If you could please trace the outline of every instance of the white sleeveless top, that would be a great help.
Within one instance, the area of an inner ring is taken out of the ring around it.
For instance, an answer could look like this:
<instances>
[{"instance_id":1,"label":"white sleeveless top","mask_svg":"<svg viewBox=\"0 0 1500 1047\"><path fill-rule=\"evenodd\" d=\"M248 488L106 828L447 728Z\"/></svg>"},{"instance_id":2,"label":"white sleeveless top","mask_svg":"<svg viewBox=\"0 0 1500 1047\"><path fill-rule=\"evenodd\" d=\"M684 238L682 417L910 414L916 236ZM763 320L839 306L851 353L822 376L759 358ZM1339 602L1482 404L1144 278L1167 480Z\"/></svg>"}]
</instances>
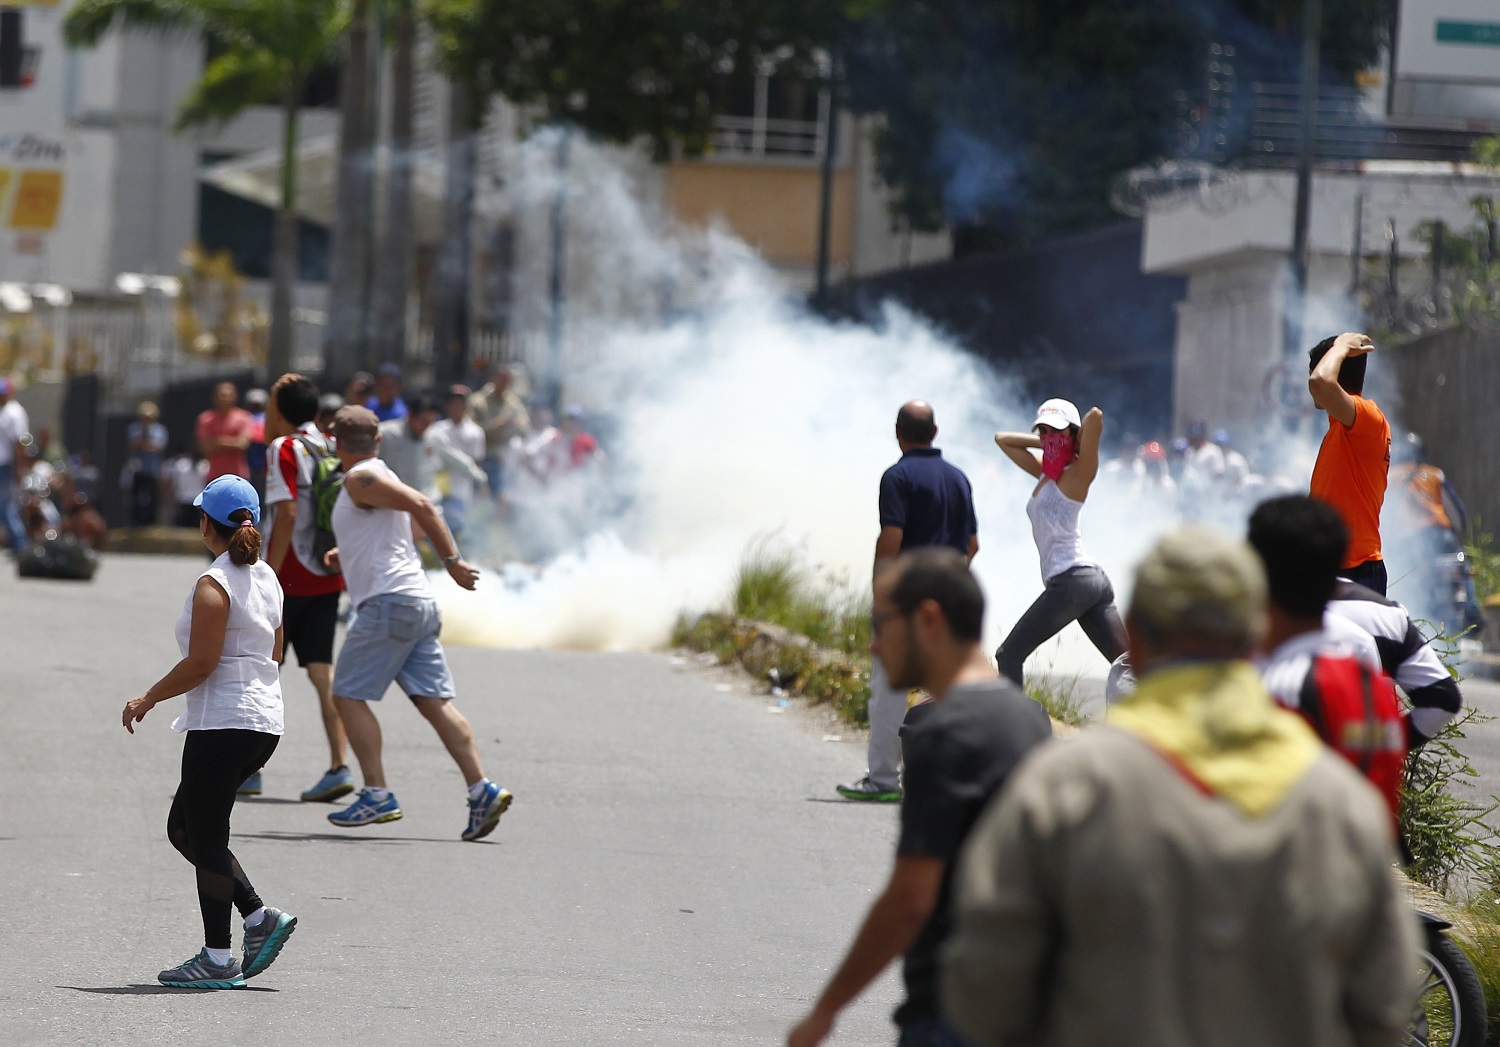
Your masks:
<instances>
[{"instance_id":1,"label":"white sleeveless top","mask_svg":"<svg viewBox=\"0 0 1500 1047\"><path fill-rule=\"evenodd\" d=\"M171 724L174 731L245 729L279 736L284 732L283 704L278 667L274 660L275 633L282 623L283 593L274 571L262 559L249 566L235 566L226 552L199 577L210 577L229 595L230 607L223 648L217 669L201 685L186 694L187 709ZM195 583L176 625L176 637L183 658L189 653Z\"/></svg>"},{"instance_id":2,"label":"white sleeveless top","mask_svg":"<svg viewBox=\"0 0 1500 1047\"><path fill-rule=\"evenodd\" d=\"M332 524L337 541L343 577L355 609L370 598L381 595L402 594L432 598L433 593L412 535L413 521L407 512L381 508L361 508L352 501L348 487L351 478L361 471L372 470L395 480L395 474L381 459L373 458L358 462L345 471L345 481L332 513Z\"/></svg>"},{"instance_id":3,"label":"white sleeveless top","mask_svg":"<svg viewBox=\"0 0 1500 1047\"><path fill-rule=\"evenodd\" d=\"M1040 554L1043 582L1051 580L1069 569L1080 566L1097 566L1084 553L1079 530L1079 518L1083 503L1068 498L1052 480L1044 479L1040 488L1027 503L1026 511L1031 524L1033 536Z\"/></svg>"}]
</instances>

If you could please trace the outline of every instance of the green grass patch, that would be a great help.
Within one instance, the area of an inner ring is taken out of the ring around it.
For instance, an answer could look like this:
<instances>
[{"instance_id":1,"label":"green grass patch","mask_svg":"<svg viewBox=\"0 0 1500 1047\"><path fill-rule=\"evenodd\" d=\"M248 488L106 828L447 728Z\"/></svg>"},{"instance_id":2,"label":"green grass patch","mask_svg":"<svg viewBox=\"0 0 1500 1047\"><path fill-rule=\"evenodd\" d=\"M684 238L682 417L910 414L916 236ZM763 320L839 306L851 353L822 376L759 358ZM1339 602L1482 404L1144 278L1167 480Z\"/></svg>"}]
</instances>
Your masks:
<instances>
[{"instance_id":1,"label":"green grass patch","mask_svg":"<svg viewBox=\"0 0 1500 1047\"><path fill-rule=\"evenodd\" d=\"M1079 693L1080 673L1069 677L1044 676L1033 674L1025 689L1028 695L1043 706L1053 720L1075 727L1085 727L1091 720L1083 709L1085 698Z\"/></svg>"},{"instance_id":2,"label":"green grass patch","mask_svg":"<svg viewBox=\"0 0 1500 1047\"><path fill-rule=\"evenodd\" d=\"M851 594L836 578L820 578L795 551L763 539L754 542L737 569L730 600L731 612L745 618L777 624L809 638L814 644L853 656L867 656L871 635L869 599Z\"/></svg>"}]
</instances>

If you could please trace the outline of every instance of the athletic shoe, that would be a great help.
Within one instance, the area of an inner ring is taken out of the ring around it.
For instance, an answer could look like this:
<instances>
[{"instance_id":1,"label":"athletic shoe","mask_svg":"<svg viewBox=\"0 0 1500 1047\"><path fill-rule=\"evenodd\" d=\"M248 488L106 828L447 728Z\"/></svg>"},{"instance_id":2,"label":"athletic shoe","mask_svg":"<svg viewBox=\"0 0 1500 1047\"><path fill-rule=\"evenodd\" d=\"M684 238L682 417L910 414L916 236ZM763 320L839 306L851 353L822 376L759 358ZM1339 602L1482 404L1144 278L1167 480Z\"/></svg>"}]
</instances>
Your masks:
<instances>
[{"instance_id":1,"label":"athletic shoe","mask_svg":"<svg viewBox=\"0 0 1500 1047\"><path fill-rule=\"evenodd\" d=\"M244 988L246 984L240 962L231 958L229 963L221 966L213 962L205 950L177 967L159 973L158 980L163 985L171 987L210 989Z\"/></svg>"},{"instance_id":2,"label":"athletic shoe","mask_svg":"<svg viewBox=\"0 0 1500 1047\"><path fill-rule=\"evenodd\" d=\"M274 961L285 943L297 926L297 918L274 908L267 907L260 922L252 927L245 926L243 940L243 974L245 978L251 978L266 970Z\"/></svg>"},{"instance_id":3,"label":"athletic shoe","mask_svg":"<svg viewBox=\"0 0 1500 1047\"><path fill-rule=\"evenodd\" d=\"M469 816L468 825L461 837L464 841L475 841L487 835L493 831L501 817L511 804L513 797L510 792L492 782L487 782L479 799L469 799Z\"/></svg>"},{"instance_id":4,"label":"athletic shoe","mask_svg":"<svg viewBox=\"0 0 1500 1047\"><path fill-rule=\"evenodd\" d=\"M248 796L257 796L263 793L262 780L260 772L256 772L251 775L241 783L237 790L237 795Z\"/></svg>"},{"instance_id":5,"label":"athletic shoe","mask_svg":"<svg viewBox=\"0 0 1500 1047\"><path fill-rule=\"evenodd\" d=\"M835 789L843 798L851 800L887 803L899 802L902 798L902 791L897 787L880 786L866 776L851 784L840 784Z\"/></svg>"},{"instance_id":6,"label":"athletic shoe","mask_svg":"<svg viewBox=\"0 0 1500 1047\"><path fill-rule=\"evenodd\" d=\"M300 800L311 802L330 802L355 791L352 775L346 766L327 771L314 786L300 794Z\"/></svg>"},{"instance_id":7,"label":"athletic shoe","mask_svg":"<svg viewBox=\"0 0 1500 1047\"><path fill-rule=\"evenodd\" d=\"M327 816L332 824L343 827L358 827L369 824L392 821L402 818L403 814L392 792L382 801L375 800L369 789L361 789L356 799L346 807Z\"/></svg>"}]
</instances>

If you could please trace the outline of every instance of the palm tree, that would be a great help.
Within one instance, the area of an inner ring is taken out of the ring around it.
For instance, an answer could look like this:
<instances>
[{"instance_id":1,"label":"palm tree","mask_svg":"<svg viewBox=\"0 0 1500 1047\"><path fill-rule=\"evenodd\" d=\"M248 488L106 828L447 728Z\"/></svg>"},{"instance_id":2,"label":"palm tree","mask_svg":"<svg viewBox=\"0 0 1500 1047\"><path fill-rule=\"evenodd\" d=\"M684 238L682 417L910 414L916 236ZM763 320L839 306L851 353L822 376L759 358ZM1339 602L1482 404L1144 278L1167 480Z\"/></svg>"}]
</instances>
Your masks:
<instances>
[{"instance_id":1,"label":"palm tree","mask_svg":"<svg viewBox=\"0 0 1500 1047\"><path fill-rule=\"evenodd\" d=\"M415 59L417 28L413 0L396 0L394 14L390 139L386 189L384 238L376 258L373 339L377 357L383 362L405 363L408 301L411 281L413 245L413 141L416 78Z\"/></svg>"},{"instance_id":2,"label":"palm tree","mask_svg":"<svg viewBox=\"0 0 1500 1047\"><path fill-rule=\"evenodd\" d=\"M116 24L165 35L197 30L218 49L179 108L176 129L222 125L256 104L278 104L282 112L280 191L273 236L271 325L267 367L273 377L291 367L292 295L298 267L297 174L298 115L308 80L318 67L334 58L348 22L348 0L77 0L64 21L65 38L72 47L94 47Z\"/></svg>"},{"instance_id":3,"label":"palm tree","mask_svg":"<svg viewBox=\"0 0 1500 1047\"><path fill-rule=\"evenodd\" d=\"M352 0L345 55L340 77L340 129L335 210L329 277L329 309L324 344L324 376L339 382L369 364L367 272L373 238L371 222L374 187L374 146L376 137L373 68L377 41L372 28L372 0Z\"/></svg>"}]
</instances>

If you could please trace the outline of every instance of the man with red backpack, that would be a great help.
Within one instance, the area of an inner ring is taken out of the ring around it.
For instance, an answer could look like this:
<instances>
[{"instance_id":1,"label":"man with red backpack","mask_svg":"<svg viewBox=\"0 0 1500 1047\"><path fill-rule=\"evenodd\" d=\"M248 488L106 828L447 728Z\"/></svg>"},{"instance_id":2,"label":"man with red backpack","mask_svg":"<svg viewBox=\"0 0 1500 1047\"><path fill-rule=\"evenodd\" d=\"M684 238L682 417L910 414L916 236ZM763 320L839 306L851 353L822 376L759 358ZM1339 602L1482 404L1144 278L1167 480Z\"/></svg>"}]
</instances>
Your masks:
<instances>
[{"instance_id":1,"label":"man with red backpack","mask_svg":"<svg viewBox=\"0 0 1500 1047\"><path fill-rule=\"evenodd\" d=\"M1393 683L1383 672L1372 640L1355 626L1328 628L1323 613L1333 595L1349 538L1339 513L1327 503L1303 495L1274 498L1259 505L1250 518L1248 540L1263 561L1269 585L1268 628L1257 663L1267 690L1285 707L1301 714L1331 748L1343 755L1380 790L1395 818L1399 809L1399 792L1407 751L1407 729Z\"/></svg>"}]
</instances>

